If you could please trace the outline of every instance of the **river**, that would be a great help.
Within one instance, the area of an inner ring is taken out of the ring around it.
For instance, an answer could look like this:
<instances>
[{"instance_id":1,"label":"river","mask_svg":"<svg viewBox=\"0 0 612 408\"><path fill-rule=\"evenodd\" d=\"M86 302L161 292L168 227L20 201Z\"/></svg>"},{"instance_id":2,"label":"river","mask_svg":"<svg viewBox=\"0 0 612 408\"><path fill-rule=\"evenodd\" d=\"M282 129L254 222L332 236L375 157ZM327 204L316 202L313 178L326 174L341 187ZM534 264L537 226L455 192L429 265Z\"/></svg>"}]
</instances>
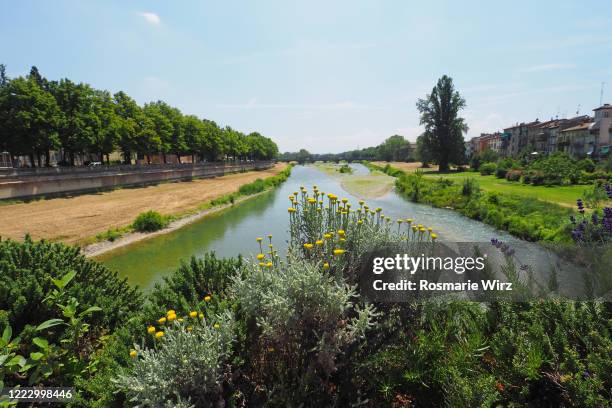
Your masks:
<instances>
[{"instance_id":1,"label":"river","mask_svg":"<svg viewBox=\"0 0 612 408\"><path fill-rule=\"evenodd\" d=\"M177 268L181 262L187 260L192 256L199 256L208 251L214 251L220 257L248 256L258 251L257 237L272 234L274 243L280 253L284 253L287 238L289 195L303 186L311 189L314 184L323 192L332 192L355 203L359 199L343 190L341 184L341 176L329 175L312 166L295 166L288 180L276 189L245 201L235 206L203 218L176 231L123 247L103 255L97 259L113 270L117 270L121 277L127 277L130 283L148 290L157 282ZM469 219L451 210L437 208L410 202L392 191L382 197L366 200L370 207L383 207L383 213L394 218L413 218L417 222L433 228L441 241L454 242L489 243L492 238L497 238L516 247L522 261L528 263L540 263L551 256L538 245L522 241L483 223ZM361 164L352 164L354 176L368 174L369 170ZM576 282L565 282L567 286Z\"/></svg>"}]
</instances>

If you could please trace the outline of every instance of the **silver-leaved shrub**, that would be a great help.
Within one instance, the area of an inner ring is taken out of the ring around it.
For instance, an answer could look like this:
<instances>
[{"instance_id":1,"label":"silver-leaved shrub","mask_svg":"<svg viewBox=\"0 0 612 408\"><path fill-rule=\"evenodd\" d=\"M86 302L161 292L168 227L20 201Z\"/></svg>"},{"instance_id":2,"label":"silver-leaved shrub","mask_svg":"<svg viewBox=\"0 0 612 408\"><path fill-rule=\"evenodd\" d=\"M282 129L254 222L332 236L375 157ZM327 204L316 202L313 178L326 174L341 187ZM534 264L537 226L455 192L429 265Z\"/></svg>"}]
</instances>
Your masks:
<instances>
[{"instance_id":1,"label":"silver-leaved shrub","mask_svg":"<svg viewBox=\"0 0 612 408\"><path fill-rule=\"evenodd\" d=\"M155 348L141 348L136 346L137 355L133 364L115 380L118 387L125 392L129 400L143 407L161 407L170 402L183 406L212 406L220 391L221 378L226 360L232 350L232 344L235 340L234 328L235 322L232 314L228 311L209 319L202 319L197 323L189 325L175 322L166 329L163 337L157 339Z\"/></svg>"}]
</instances>

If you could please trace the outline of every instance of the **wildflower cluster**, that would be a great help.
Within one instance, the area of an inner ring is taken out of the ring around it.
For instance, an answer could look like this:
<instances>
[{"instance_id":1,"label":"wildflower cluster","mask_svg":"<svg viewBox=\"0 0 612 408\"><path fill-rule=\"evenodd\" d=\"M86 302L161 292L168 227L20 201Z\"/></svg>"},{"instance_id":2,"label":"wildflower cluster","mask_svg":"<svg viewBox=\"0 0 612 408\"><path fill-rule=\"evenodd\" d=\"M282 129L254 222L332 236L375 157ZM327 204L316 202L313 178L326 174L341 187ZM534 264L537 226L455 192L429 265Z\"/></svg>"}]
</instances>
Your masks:
<instances>
[{"instance_id":1,"label":"wildflower cluster","mask_svg":"<svg viewBox=\"0 0 612 408\"><path fill-rule=\"evenodd\" d=\"M589 218L585 213L583 200L577 199L577 206L581 219L577 220L575 216L570 216L570 221L573 227L572 232L572 238L576 243L589 244L603 244L609 241L612 236L612 208L608 207L604 208L601 214L596 210L594 210ZM608 183L604 187L607 196L612 199L612 188Z\"/></svg>"},{"instance_id":2,"label":"wildflower cluster","mask_svg":"<svg viewBox=\"0 0 612 408\"><path fill-rule=\"evenodd\" d=\"M212 295L204 295L199 305L188 313L179 317L174 309L170 309L153 324L149 325L145 331L156 340L161 340L165 335L165 331L171 327L183 330L191 333L196 325L207 325L208 323L205 314L205 305L212 300ZM130 356L135 359L138 356L138 352L135 348L130 351ZM207 319L210 320L215 321L212 325L212 329L219 329L221 324L213 319Z\"/></svg>"},{"instance_id":3,"label":"wildflower cluster","mask_svg":"<svg viewBox=\"0 0 612 408\"><path fill-rule=\"evenodd\" d=\"M417 223L411 218L393 220L382 212L382 208L371 208L361 199L354 208L347 198L339 198L336 194L322 192L314 185L311 194L303 186L289 197L291 205L288 209L290 220L290 252L321 263L324 269L329 269L342 262L342 258L345 253L363 254L363 247L377 235L384 242L396 240L415 242L434 242L438 237L432 228Z\"/></svg>"}]
</instances>

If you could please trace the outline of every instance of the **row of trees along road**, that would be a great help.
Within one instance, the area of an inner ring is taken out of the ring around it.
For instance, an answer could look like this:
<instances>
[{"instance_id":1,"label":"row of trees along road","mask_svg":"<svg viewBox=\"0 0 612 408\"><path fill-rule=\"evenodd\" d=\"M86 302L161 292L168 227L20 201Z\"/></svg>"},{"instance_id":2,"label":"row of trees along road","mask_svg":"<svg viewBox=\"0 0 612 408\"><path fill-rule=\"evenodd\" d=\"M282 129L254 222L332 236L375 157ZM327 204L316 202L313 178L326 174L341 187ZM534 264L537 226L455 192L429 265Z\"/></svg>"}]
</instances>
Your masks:
<instances>
[{"instance_id":1,"label":"row of trees along road","mask_svg":"<svg viewBox=\"0 0 612 408\"><path fill-rule=\"evenodd\" d=\"M8 79L4 65L0 65L0 151L8 151L11 156L29 156L31 164L39 166L49 165L50 152L62 149L64 164L74 165L76 155L86 153L94 154L102 161L109 161L109 154L121 149L125 163L130 163L133 153L146 158L149 163L152 154L161 154L165 163L167 154L175 154L180 162L180 156L191 155L194 162L198 160L239 159L268 160L276 157L278 153L277 145L270 139L256 132L246 135L229 127L221 128L215 122L192 115L185 115L178 109L162 101L148 103L141 107L123 91L112 94L108 91L95 89L85 83L75 83L67 79L52 81L45 79L34 66L27 76Z\"/></svg>"}]
</instances>

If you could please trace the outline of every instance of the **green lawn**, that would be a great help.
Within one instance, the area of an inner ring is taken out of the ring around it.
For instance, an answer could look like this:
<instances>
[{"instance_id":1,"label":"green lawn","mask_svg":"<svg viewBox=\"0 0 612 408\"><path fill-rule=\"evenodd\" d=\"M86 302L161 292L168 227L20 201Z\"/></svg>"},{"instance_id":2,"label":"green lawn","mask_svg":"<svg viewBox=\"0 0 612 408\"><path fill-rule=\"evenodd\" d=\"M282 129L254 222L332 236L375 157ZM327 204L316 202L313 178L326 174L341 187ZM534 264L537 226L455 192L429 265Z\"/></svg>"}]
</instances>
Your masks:
<instances>
[{"instance_id":1,"label":"green lawn","mask_svg":"<svg viewBox=\"0 0 612 408\"><path fill-rule=\"evenodd\" d=\"M576 205L576 199L582 197L584 192L589 186L584 185L562 186L540 186L526 185L520 182L510 182L504 179L498 179L493 175L487 176L483 176L478 173L468 172L461 173L438 174L434 173L424 173L424 176L429 178L442 177L461 183L464 179L470 177L476 179L483 191L494 191L535 198L544 201L557 203L564 206L573 207Z\"/></svg>"}]
</instances>

